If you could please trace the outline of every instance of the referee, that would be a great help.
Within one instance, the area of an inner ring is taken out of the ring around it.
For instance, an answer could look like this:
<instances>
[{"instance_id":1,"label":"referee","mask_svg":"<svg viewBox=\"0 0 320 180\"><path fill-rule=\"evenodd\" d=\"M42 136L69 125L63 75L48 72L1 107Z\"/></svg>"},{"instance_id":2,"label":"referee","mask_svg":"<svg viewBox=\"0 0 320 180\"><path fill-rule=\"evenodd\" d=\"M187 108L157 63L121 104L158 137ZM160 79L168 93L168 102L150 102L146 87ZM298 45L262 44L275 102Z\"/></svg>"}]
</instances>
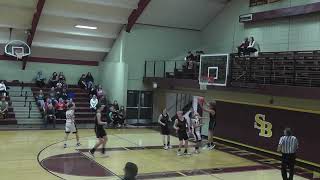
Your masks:
<instances>
[{"instance_id":1,"label":"referee","mask_svg":"<svg viewBox=\"0 0 320 180\"><path fill-rule=\"evenodd\" d=\"M282 153L282 163L281 168L282 176L283 180L293 180L294 172L294 167L296 156L296 152L298 148L298 141L296 137L295 136L294 137L290 128L286 128L284 131L284 136L281 137L279 143L277 151ZM287 176L287 168L289 168L289 179Z\"/></svg>"}]
</instances>

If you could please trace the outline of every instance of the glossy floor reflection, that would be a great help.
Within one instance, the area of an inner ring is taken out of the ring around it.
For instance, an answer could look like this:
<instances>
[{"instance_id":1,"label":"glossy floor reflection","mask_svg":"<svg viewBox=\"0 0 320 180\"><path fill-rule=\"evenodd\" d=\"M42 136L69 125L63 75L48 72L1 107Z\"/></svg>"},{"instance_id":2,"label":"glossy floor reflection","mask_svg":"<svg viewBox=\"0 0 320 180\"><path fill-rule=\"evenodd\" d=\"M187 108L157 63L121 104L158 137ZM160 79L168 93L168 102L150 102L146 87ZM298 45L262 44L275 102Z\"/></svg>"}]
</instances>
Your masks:
<instances>
[{"instance_id":1,"label":"glossy floor reflection","mask_svg":"<svg viewBox=\"0 0 320 180\"><path fill-rule=\"evenodd\" d=\"M230 148L219 143L216 150L212 151L204 150L199 154L186 157L178 157L175 149L164 151L161 146L161 137L159 133L153 130L145 129L137 129L107 130L109 137L108 149L107 156L103 156L97 151L95 160L89 157L88 149L92 147L96 141L93 130L79 130L82 146L75 147L75 140L68 141L68 148L64 149L62 140L64 135L63 130L59 130L47 131L43 130L35 131L1 131L0 134L0 169L1 179L20 180L18 179L28 180L39 179L43 180L60 179L76 180L81 179L91 180L96 179L120 179L123 174L123 168L127 160L136 163L139 168L139 179L195 179L242 180L281 180L281 176L280 172L277 168L258 161L254 161L250 158L253 154L237 149ZM172 136L172 144L175 148L179 141ZM299 176L295 176L296 180L308 179L300 176ZM232 153L233 152L241 152L242 156Z\"/></svg>"}]
</instances>

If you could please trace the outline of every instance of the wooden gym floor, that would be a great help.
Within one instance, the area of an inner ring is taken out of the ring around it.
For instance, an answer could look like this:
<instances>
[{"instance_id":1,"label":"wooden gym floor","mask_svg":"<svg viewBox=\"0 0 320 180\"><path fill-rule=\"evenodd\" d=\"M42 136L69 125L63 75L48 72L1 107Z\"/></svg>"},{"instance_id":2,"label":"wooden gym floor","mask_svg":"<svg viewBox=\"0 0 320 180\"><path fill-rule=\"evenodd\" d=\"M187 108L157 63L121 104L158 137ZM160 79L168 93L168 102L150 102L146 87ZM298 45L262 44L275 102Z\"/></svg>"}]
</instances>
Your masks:
<instances>
[{"instance_id":1,"label":"wooden gym floor","mask_svg":"<svg viewBox=\"0 0 320 180\"><path fill-rule=\"evenodd\" d=\"M167 150L163 150L161 145L162 143L160 134L156 131L148 129L135 129L107 130L109 137L109 141L107 145L107 156L102 156L98 150L94 159L89 157L88 149L92 147L96 141L93 130L89 129L80 129L79 133L82 145L76 148L74 139L68 141L68 148L64 149L63 144L64 130L58 130L8 131L0 131L0 171L1 179L8 180L33 180L37 179L46 180L65 179L76 180L83 179L87 180L110 179L119 179L123 174L123 168L126 162L130 161L136 163L139 168L139 179L183 179L201 180L205 179L220 180L281 180L280 170L273 164L277 161L252 153L220 144L217 145L217 149L212 151L202 150L200 154L188 156L176 156L176 149ZM301 168L297 170L296 180L312 179L312 173L307 170ZM176 137L172 137L172 144L177 146L178 142ZM71 133L69 138L75 138ZM192 147L189 151L193 151Z\"/></svg>"}]
</instances>

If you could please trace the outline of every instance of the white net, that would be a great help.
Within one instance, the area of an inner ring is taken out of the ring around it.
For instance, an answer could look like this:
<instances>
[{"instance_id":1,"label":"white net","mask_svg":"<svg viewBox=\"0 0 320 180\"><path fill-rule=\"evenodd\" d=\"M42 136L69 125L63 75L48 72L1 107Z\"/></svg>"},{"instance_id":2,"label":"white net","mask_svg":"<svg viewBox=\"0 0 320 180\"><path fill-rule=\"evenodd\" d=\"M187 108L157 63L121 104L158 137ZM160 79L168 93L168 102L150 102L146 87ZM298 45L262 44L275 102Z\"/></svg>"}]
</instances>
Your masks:
<instances>
[{"instance_id":1,"label":"white net","mask_svg":"<svg viewBox=\"0 0 320 180\"><path fill-rule=\"evenodd\" d=\"M15 54L17 58L17 60L21 60L23 58L24 54L25 53L18 53L16 52Z\"/></svg>"},{"instance_id":2,"label":"white net","mask_svg":"<svg viewBox=\"0 0 320 180\"><path fill-rule=\"evenodd\" d=\"M200 86L200 90L207 90L207 84L201 84L203 83L199 84Z\"/></svg>"}]
</instances>

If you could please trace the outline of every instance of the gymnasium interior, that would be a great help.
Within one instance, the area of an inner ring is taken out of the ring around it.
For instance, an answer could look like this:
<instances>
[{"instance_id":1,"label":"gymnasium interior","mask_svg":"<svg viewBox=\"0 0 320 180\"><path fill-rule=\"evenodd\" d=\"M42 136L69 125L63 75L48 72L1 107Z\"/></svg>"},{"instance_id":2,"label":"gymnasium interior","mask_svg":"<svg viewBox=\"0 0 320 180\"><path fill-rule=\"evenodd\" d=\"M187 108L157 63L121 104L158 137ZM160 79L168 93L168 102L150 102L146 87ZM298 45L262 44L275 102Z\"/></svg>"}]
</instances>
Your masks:
<instances>
[{"instance_id":1,"label":"gymnasium interior","mask_svg":"<svg viewBox=\"0 0 320 180\"><path fill-rule=\"evenodd\" d=\"M116 180L120 179L207 180L320 180L320 144L317 133L320 126L320 0L0 0L0 179L7 180ZM104 127L107 134L106 154L101 154L98 148L94 157L88 152L98 140L95 133L97 104L105 106L101 113L101 121L108 123ZM176 122L180 122L179 111L187 122L188 140L188 154L177 155L180 139ZM66 111L69 107L74 109L74 118L81 145L76 145L76 137L72 134L65 140ZM170 146L163 143L160 119L165 108L168 115ZM201 141L190 131L195 129L191 122L195 115L199 115ZM294 150L288 150L282 144L287 136L297 139ZM127 176L129 162L137 167L132 177ZM285 156L289 154L294 155L291 168ZM210 125L212 118L216 122L213 130ZM290 174L292 168L293 177L283 177Z\"/></svg>"}]
</instances>

